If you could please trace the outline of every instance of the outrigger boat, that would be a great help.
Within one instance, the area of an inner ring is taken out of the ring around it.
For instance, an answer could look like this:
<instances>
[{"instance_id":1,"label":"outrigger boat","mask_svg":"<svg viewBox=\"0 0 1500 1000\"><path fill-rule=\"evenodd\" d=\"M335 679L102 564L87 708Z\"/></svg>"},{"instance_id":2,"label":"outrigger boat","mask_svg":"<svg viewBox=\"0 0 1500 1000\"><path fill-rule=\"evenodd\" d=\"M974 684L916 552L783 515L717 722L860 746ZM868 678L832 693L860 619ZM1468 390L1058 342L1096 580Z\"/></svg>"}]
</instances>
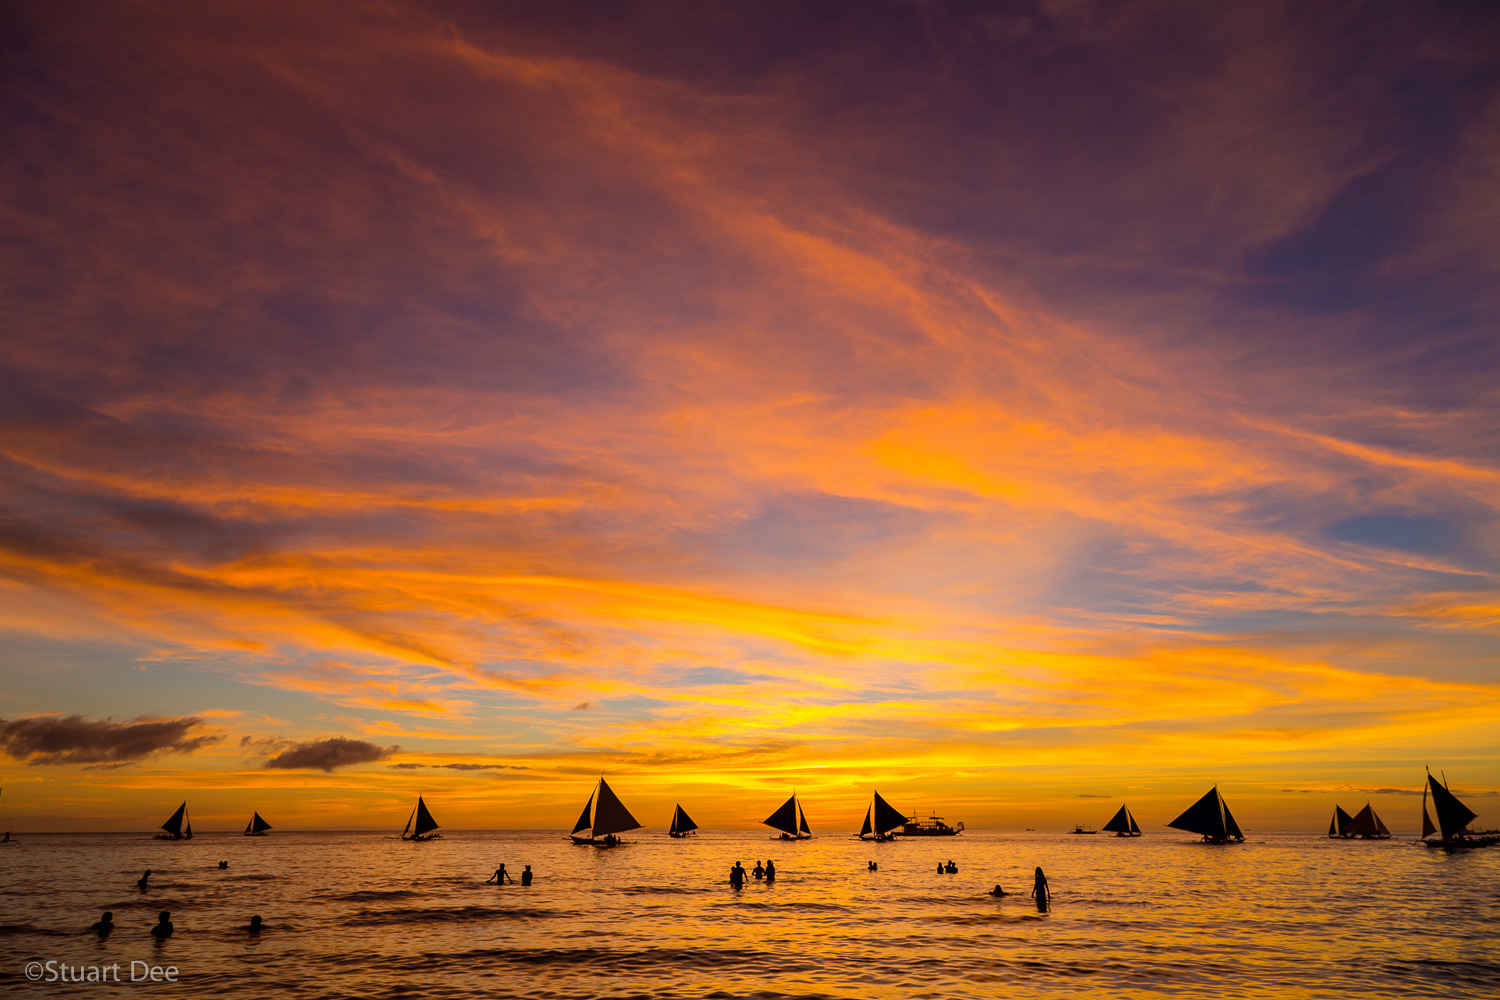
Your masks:
<instances>
[{"instance_id":1,"label":"outrigger boat","mask_svg":"<svg viewBox=\"0 0 1500 1000\"><path fill-rule=\"evenodd\" d=\"M914 814L906 819L898 834L903 837L955 836L965 829L963 821L958 822L956 826L950 826L939 816L932 814L924 822Z\"/></svg>"},{"instance_id":2,"label":"outrigger boat","mask_svg":"<svg viewBox=\"0 0 1500 1000\"><path fill-rule=\"evenodd\" d=\"M1133 815L1126 805L1122 805L1117 813L1102 828L1103 832L1113 832L1118 837L1141 837L1142 832Z\"/></svg>"},{"instance_id":3,"label":"outrigger boat","mask_svg":"<svg viewBox=\"0 0 1500 1000\"><path fill-rule=\"evenodd\" d=\"M1500 842L1500 831L1469 831L1468 824L1478 816L1461 802L1446 786L1446 780L1442 783L1432 776L1428 769L1427 784L1424 788L1422 810L1422 838L1419 842L1428 847L1462 849L1492 846ZM1429 790L1438 816L1438 826L1434 826L1427 811L1427 798ZM1428 839L1434 834L1440 834L1439 839Z\"/></svg>"},{"instance_id":4,"label":"outrigger boat","mask_svg":"<svg viewBox=\"0 0 1500 1000\"><path fill-rule=\"evenodd\" d=\"M244 836L265 836L268 830L272 829L272 826L261 817L258 812L254 812L252 817L244 831Z\"/></svg>"},{"instance_id":5,"label":"outrigger boat","mask_svg":"<svg viewBox=\"0 0 1500 1000\"><path fill-rule=\"evenodd\" d=\"M873 800L867 811L863 824L856 839L878 841L891 841L895 839L895 830L905 824L906 819L903 813L893 807L880 796L877 789L873 794Z\"/></svg>"},{"instance_id":6,"label":"outrigger boat","mask_svg":"<svg viewBox=\"0 0 1500 1000\"><path fill-rule=\"evenodd\" d=\"M186 810L185 800L166 822L159 827L166 832L155 835L154 839L174 841L191 840L193 836L190 819Z\"/></svg>"},{"instance_id":7,"label":"outrigger boat","mask_svg":"<svg viewBox=\"0 0 1500 1000\"><path fill-rule=\"evenodd\" d=\"M626 842L617 837L620 833L639 828L641 824L634 818L601 776L570 836L573 843L578 845L602 847L614 847ZM584 831L589 831L588 836L580 836Z\"/></svg>"},{"instance_id":8,"label":"outrigger boat","mask_svg":"<svg viewBox=\"0 0 1500 1000\"><path fill-rule=\"evenodd\" d=\"M1334 814L1331 819L1328 837L1336 839L1360 839L1364 840L1381 839L1389 839L1391 834L1368 802L1365 807L1353 816L1349 814L1336 805Z\"/></svg>"},{"instance_id":9,"label":"outrigger boat","mask_svg":"<svg viewBox=\"0 0 1500 1000\"><path fill-rule=\"evenodd\" d=\"M1243 843L1245 838L1216 785L1182 814L1167 825L1200 835L1203 843L1216 844Z\"/></svg>"},{"instance_id":10,"label":"outrigger boat","mask_svg":"<svg viewBox=\"0 0 1500 1000\"><path fill-rule=\"evenodd\" d=\"M1097 834L1098 831L1087 827L1080 823L1075 825L1075 829L1071 833L1075 835L1090 835Z\"/></svg>"},{"instance_id":11,"label":"outrigger boat","mask_svg":"<svg viewBox=\"0 0 1500 1000\"><path fill-rule=\"evenodd\" d=\"M781 832L778 840L788 841L810 839L812 835L808 822L795 793L769 817L761 822Z\"/></svg>"},{"instance_id":12,"label":"outrigger boat","mask_svg":"<svg viewBox=\"0 0 1500 1000\"><path fill-rule=\"evenodd\" d=\"M668 833L670 837L680 838L695 834L698 826L686 813L681 806L677 804L672 818Z\"/></svg>"},{"instance_id":13,"label":"outrigger boat","mask_svg":"<svg viewBox=\"0 0 1500 1000\"><path fill-rule=\"evenodd\" d=\"M439 826L426 806L421 795L414 809L402 834L400 839L416 842L423 842L435 839L441 839L441 835L434 832Z\"/></svg>"}]
</instances>

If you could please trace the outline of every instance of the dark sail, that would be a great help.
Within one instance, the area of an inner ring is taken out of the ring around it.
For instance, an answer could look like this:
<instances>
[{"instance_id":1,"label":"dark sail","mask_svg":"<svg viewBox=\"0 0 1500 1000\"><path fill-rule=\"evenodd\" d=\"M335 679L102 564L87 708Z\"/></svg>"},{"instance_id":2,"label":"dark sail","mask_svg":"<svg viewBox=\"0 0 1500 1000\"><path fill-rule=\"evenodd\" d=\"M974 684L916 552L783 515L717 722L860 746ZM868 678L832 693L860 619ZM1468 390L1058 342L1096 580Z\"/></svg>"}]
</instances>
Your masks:
<instances>
[{"instance_id":1,"label":"dark sail","mask_svg":"<svg viewBox=\"0 0 1500 1000\"><path fill-rule=\"evenodd\" d=\"M1423 793L1422 816L1422 832L1421 836L1425 838L1431 835L1437 831L1430 818L1427 808L1427 789L1424 785Z\"/></svg>"},{"instance_id":2,"label":"dark sail","mask_svg":"<svg viewBox=\"0 0 1500 1000\"><path fill-rule=\"evenodd\" d=\"M797 807L795 793L769 817L761 822L766 825L795 837L798 832L797 825Z\"/></svg>"},{"instance_id":3,"label":"dark sail","mask_svg":"<svg viewBox=\"0 0 1500 1000\"><path fill-rule=\"evenodd\" d=\"M879 833L884 834L903 826L907 818L900 812L886 802L879 794L877 789L874 793L873 802L873 831ZM805 813L803 832L807 832L805 824Z\"/></svg>"},{"instance_id":4,"label":"dark sail","mask_svg":"<svg viewBox=\"0 0 1500 1000\"><path fill-rule=\"evenodd\" d=\"M599 783L592 835L599 837L640 828L639 824L602 778Z\"/></svg>"},{"instance_id":5,"label":"dark sail","mask_svg":"<svg viewBox=\"0 0 1500 1000\"><path fill-rule=\"evenodd\" d=\"M1334 814L1331 821L1329 837L1346 835L1352 819L1349 814L1340 807L1336 805Z\"/></svg>"},{"instance_id":6,"label":"dark sail","mask_svg":"<svg viewBox=\"0 0 1500 1000\"><path fill-rule=\"evenodd\" d=\"M1373 810L1369 803L1343 826L1343 832L1349 835L1364 837L1388 837L1390 834Z\"/></svg>"},{"instance_id":7,"label":"dark sail","mask_svg":"<svg viewBox=\"0 0 1500 1000\"><path fill-rule=\"evenodd\" d=\"M415 808L409 816L408 821L402 833L402 838L405 839L411 830L412 822L415 816Z\"/></svg>"},{"instance_id":8,"label":"dark sail","mask_svg":"<svg viewBox=\"0 0 1500 1000\"><path fill-rule=\"evenodd\" d=\"M809 826L804 810L801 810L799 803L800 825L799 829L802 834L806 834L810 836L811 832Z\"/></svg>"},{"instance_id":9,"label":"dark sail","mask_svg":"<svg viewBox=\"0 0 1500 1000\"><path fill-rule=\"evenodd\" d=\"M1129 819L1130 829L1130 833L1133 835L1140 835L1142 831L1138 825L1137 822L1132 813L1126 812Z\"/></svg>"},{"instance_id":10,"label":"dark sail","mask_svg":"<svg viewBox=\"0 0 1500 1000\"><path fill-rule=\"evenodd\" d=\"M575 835L584 830L589 829L592 823L591 814L594 798L592 791L590 797L585 806L572 832Z\"/></svg>"},{"instance_id":11,"label":"dark sail","mask_svg":"<svg viewBox=\"0 0 1500 1000\"><path fill-rule=\"evenodd\" d=\"M1237 824L1226 802L1224 802L1221 795L1220 802L1222 807L1227 835L1243 842L1244 836Z\"/></svg>"},{"instance_id":12,"label":"dark sail","mask_svg":"<svg viewBox=\"0 0 1500 1000\"><path fill-rule=\"evenodd\" d=\"M679 803L675 809L669 832L681 834L698 828L697 824L691 819Z\"/></svg>"},{"instance_id":13,"label":"dark sail","mask_svg":"<svg viewBox=\"0 0 1500 1000\"><path fill-rule=\"evenodd\" d=\"M247 825L245 832L250 834L263 832L272 828L270 824L263 819L257 812L254 812L252 819Z\"/></svg>"},{"instance_id":14,"label":"dark sail","mask_svg":"<svg viewBox=\"0 0 1500 1000\"><path fill-rule=\"evenodd\" d=\"M1449 839L1460 833L1466 832L1466 827L1477 815L1469 809L1443 785L1429 774L1428 780L1434 806L1437 813L1437 821L1444 839Z\"/></svg>"},{"instance_id":15,"label":"dark sail","mask_svg":"<svg viewBox=\"0 0 1500 1000\"><path fill-rule=\"evenodd\" d=\"M864 837L871 834L873 831L871 819L873 807L867 807L867 812L861 828L859 832L859 837Z\"/></svg>"},{"instance_id":16,"label":"dark sail","mask_svg":"<svg viewBox=\"0 0 1500 1000\"><path fill-rule=\"evenodd\" d=\"M187 819L183 835L184 839L192 839L193 836L190 818Z\"/></svg>"},{"instance_id":17,"label":"dark sail","mask_svg":"<svg viewBox=\"0 0 1500 1000\"><path fill-rule=\"evenodd\" d=\"M186 805L185 800L166 822L162 824L160 828L173 836L181 836L183 831L183 824L186 813Z\"/></svg>"},{"instance_id":18,"label":"dark sail","mask_svg":"<svg viewBox=\"0 0 1500 1000\"><path fill-rule=\"evenodd\" d=\"M1207 837L1223 837L1227 835L1227 830L1216 785L1182 814L1167 825L1173 828L1181 829Z\"/></svg>"},{"instance_id":19,"label":"dark sail","mask_svg":"<svg viewBox=\"0 0 1500 1000\"><path fill-rule=\"evenodd\" d=\"M1114 816L1101 828L1103 832L1130 833L1130 818L1126 808L1123 804Z\"/></svg>"},{"instance_id":20,"label":"dark sail","mask_svg":"<svg viewBox=\"0 0 1500 1000\"><path fill-rule=\"evenodd\" d=\"M422 836L434 830L439 826L428 810L420 794L416 812L416 816L414 832L414 836Z\"/></svg>"}]
</instances>

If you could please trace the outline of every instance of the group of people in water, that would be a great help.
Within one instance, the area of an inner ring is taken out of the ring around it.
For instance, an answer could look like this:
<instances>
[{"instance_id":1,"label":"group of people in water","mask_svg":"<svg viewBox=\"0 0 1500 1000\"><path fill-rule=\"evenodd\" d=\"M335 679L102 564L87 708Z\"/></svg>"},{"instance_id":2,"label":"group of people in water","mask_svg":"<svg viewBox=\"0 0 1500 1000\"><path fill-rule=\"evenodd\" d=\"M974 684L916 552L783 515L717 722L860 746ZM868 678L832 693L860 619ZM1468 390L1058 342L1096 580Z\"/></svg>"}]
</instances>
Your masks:
<instances>
[{"instance_id":1,"label":"group of people in water","mask_svg":"<svg viewBox=\"0 0 1500 1000\"><path fill-rule=\"evenodd\" d=\"M496 886L507 884L516 884L507 872L505 863L500 863L498 868L492 876L484 882L489 885L492 881ZM520 883L523 887L532 885L533 875L530 864L524 866Z\"/></svg>"},{"instance_id":2,"label":"group of people in water","mask_svg":"<svg viewBox=\"0 0 1500 1000\"><path fill-rule=\"evenodd\" d=\"M1039 911L1046 911L1050 906L1050 887L1042 868L1038 866L1034 872L1034 886L1030 895L1036 902ZM989 894L996 897L1010 896L998 882Z\"/></svg>"},{"instance_id":3,"label":"group of people in water","mask_svg":"<svg viewBox=\"0 0 1500 1000\"><path fill-rule=\"evenodd\" d=\"M175 932L175 926L172 921L170 911L159 911L157 924L151 928L149 933L160 942L170 938ZM104 911L100 920L91 925L90 930L102 939L110 935L116 928L113 911ZM254 915L243 929L250 934L257 934L265 928L262 916Z\"/></svg>"},{"instance_id":4,"label":"group of people in water","mask_svg":"<svg viewBox=\"0 0 1500 1000\"><path fill-rule=\"evenodd\" d=\"M758 860L750 873L757 880L763 879L768 884L774 882L777 876L774 861L768 860L764 866ZM729 883L734 888L742 888L745 883L746 871L737 859L729 874Z\"/></svg>"}]
</instances>

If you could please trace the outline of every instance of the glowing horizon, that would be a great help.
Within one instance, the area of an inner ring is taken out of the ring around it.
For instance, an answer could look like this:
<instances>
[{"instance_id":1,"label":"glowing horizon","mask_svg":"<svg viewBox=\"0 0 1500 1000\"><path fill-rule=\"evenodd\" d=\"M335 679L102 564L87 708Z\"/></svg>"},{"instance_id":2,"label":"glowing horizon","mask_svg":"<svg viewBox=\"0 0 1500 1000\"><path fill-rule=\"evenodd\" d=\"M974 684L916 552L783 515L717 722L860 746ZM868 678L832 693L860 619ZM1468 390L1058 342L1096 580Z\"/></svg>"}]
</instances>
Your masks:
<instances>
[{"instance_id":1,"label":"glowing horizon","mask_svg":"<svg viewBox=\"0 0 1500 1000\"><path fill-rule=\"evenodd\" d=\"M420 789L446 826L568 826L601 769L644 822L681 801L704 827L754 826L800 781L816 827L857 826L870 791L980 827L1103 822L1120 801L1156 828L1217 781L1246 828L1313 828L1368 793L1393 829L1416 828L1406 806L1430 763L1494 826L1500 789L1500 546L1494 192L1500 98L1476 72L1492 58L1455 19L1389 24L1424 45L1370 56L1357 25L1280 10L1176 13L1194 56L1171 49L1154 8L1054 5L913 27L915 14L723 13L675 33L646 17L577 18L398 3L354 13L240 5L17 13L26 35L8 82L14 154L0 169L6 220L4 303L14 331L0 342L0 719L198 720L136 756L43 763L0 735L0 783L18 829L152 829L185 796L208 830L258 810L280 828L400 825ZM400 751L326 770L264 766L292 746L338 737Z\"/></svg>"}]
</instances>

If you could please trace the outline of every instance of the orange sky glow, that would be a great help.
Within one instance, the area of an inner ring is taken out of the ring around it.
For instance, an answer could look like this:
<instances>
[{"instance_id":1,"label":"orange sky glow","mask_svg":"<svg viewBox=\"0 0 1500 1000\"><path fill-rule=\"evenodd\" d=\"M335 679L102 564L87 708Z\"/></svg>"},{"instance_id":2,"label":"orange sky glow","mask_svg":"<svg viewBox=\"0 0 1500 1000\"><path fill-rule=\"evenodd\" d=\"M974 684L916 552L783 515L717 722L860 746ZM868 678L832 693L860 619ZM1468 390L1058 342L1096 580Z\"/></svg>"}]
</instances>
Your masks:
<instances>
[{"instance_id":1,"label":"orange sky glow","mask_svg":"<svg viewBox=\"0 0 1500 1000\"><path fill-rule=\"evenodd\" d=\"M1500 820L1500 281L1500 93L1493 47L1454 15L1383 27L1294 5L1026 4L962 14L893 3L847 19L793 5L572 19L467 4L234 4L19 5L8 12L0 295L0 784L14 824L41 830L154 828L185 797L201 830L241 827L253 808L281 828L399 827L420 791L446 827L566 826L601 771L647 825L664 826L677 800L705 827L749 827L797 788L815 827L856 829L872 786L898 806L995 828L1103 822L1119 800L1156 828L1217 781L1247 829L1310 828L1371 798L1394 830L1413 829L1423 765L1441 768L1491 826ZM16 720L179 720L198 742L131 752L25 744ZM370 743L379 757L330 770L265 766L288 747L338 737Z\"/></svg>"}]
</instances>

